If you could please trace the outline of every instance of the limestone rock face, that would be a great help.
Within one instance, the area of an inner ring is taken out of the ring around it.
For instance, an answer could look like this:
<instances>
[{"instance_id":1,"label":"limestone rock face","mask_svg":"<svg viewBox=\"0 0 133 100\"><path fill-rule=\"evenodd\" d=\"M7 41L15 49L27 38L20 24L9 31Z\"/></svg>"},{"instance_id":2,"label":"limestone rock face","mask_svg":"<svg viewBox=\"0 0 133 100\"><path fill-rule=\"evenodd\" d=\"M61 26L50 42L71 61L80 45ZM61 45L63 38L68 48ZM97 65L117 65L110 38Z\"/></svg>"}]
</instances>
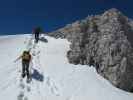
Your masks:
<instances>
[{"instance_id":1,"label":"limestone rock face","mask_svg":"<svg viewBox=\"0 0 133 100\"><path fill-rule=\"evenodd\" d=\"M63 28L56 31L52 33L49 34L57 38L66 38L71 42L70 49L67 53L67 57L70 63L77 64L93 65L96 69L99 74L108 80L115 86L124 90L128 91L132 91L133 89L133 20L129 19L116 9L113 8L105 12L101 15L91 16L89 16L85 19L68 25Z\"/></svg>"}]
</instances>

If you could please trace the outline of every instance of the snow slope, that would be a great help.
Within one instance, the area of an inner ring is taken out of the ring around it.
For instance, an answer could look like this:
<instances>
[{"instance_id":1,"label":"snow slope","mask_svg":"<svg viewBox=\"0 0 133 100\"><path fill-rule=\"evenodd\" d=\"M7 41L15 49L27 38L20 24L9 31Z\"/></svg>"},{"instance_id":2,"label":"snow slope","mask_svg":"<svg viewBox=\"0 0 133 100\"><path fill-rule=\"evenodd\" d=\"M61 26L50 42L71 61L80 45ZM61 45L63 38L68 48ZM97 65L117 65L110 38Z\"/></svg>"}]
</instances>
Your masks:
<instances>
[{"instance_id":1,"label":"snow slope","mask_svg":"<svg viewBox=\"0 0 133 100\"><path fill-rule=\"evenodd\" d=\"M94 68L86 66L80 65L75 65L69 64L66 57L66 53L69 49L69 44L70 44L67 40L63 39L55 39L51 37L45 36L45 37L48 41L48 43L41 41L37 44L34 44L33 40L31 35L15 35L13 36L1 36L0 39L0 100L133 100L133 94L125 92L114 87L111 84L96 73ZM32 76L32 81L31 83L27 84L25 79L21 81L20 75L21 77L21 61L14 62L14 61L22 52L22 51L26 49L31 49L32 55L33 55L32 62L30 66L30 68Z\"/></svg>"}]
</instances>

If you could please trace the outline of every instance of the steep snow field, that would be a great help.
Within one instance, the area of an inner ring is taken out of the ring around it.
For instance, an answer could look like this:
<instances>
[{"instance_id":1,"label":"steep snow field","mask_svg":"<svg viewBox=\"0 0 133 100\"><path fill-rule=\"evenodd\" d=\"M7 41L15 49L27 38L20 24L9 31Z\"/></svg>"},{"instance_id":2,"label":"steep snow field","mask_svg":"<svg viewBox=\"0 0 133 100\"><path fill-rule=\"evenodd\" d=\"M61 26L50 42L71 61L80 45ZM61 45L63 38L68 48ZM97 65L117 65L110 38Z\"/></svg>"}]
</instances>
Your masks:
<instances>
[{"instance_id":1,"label":"steep snow field","mask_svg":"<svg viewBox=\"0 0 133 100\"><path fill-rule=\"evenodd\" d=\"M13 36L1 36L0 39L0 100L133 100L133 94L125 92L114 87L107 81L97 74L94 68L92 67L80 65L73 65L68 63L66 56L67 51L69 50L69 46L70 44L67 40L63 39L55 39L51 37L46 36L44 37L48 40L47 44L44 40L42 35L42 40L38 44L34 44L33 40L31 35L15 35ZM31 52L33 56L32 61L30 66L30 70L32 75L32 81L28 84L25 79L23 80L20 78L21 74L21 60L14 62L14 61L22 52L22 51L26 49L31 49Z\"/></svg>"}]
</instances>

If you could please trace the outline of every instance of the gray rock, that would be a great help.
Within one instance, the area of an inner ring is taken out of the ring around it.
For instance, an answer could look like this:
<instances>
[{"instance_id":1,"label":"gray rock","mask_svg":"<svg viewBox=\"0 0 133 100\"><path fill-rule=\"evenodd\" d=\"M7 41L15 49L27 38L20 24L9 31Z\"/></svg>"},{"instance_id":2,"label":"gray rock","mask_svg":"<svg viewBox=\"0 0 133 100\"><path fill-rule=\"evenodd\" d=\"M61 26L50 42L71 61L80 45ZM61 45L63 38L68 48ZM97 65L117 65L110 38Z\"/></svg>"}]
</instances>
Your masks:
<instances>
[{"instance_id":1,"label":"gray rock","mask_svg":"<svg viewBox=\"0 0 133 100\"><path fill-rule=\"evenodd\" d=\"M133 21L125 16L119 11L118 10L113 8L105 12L101 15L91 16L84 19L85 20L78 21L72 24L70 24L61 29L60 29L55 32L51 33L51 36L55 36L57 38L65 38L69 41L71 42L70 49L67 54L67 57L70 63L77 64L93 65L96 69L99 74L108 80L115 86L121 89L128 91L132 91L133 89Z\"/></svg>"}]
</instances>

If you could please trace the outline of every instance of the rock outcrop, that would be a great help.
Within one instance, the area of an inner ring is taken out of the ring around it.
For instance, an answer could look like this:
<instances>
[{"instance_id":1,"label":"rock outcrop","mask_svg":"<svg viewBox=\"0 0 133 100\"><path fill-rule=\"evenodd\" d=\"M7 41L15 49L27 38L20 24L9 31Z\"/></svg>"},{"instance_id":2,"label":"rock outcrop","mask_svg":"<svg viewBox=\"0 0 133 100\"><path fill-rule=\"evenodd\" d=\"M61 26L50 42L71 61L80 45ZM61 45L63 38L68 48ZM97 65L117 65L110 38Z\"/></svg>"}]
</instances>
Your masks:
<instances>
[{"instance_id":1,"label":"rock outcrop","mask_svg":"<svg viewBox=\"0 0 133 100\"><path fill-rule=\"evenodd\" d=\"M133 21L125 16L119 11L118 10L113 8L107 11L101 15L91 16L89 16L85 19L80 21L76 21L75 23L67 25L67 26L52 33L49 34L57 38L66 38L71 42L70 49L67 54L67 57L70 63L77 64L93 65L96 68L97 72L105 78L109 80L113 85L121 89L128 91L132 91L133 89Z\"/></svg>"}]
</instances>

